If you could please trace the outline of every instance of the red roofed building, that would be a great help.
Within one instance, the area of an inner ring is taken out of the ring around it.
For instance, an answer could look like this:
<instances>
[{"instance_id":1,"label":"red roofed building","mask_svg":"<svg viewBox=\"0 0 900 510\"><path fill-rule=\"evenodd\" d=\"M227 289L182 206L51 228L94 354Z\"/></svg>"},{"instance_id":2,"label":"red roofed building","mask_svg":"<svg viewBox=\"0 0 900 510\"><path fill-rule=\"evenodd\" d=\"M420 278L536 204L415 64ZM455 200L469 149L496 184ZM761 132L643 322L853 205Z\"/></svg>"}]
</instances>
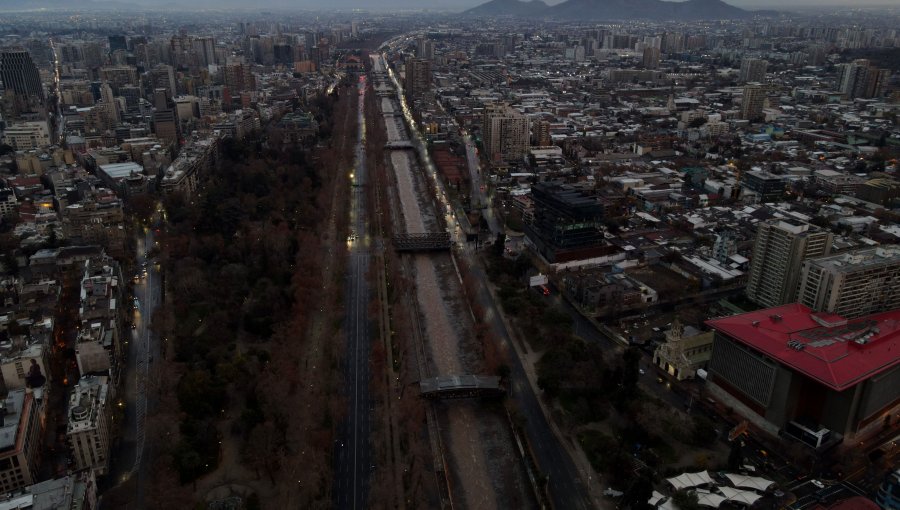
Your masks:
<instances>
[{"instance_id":1,"label":"red roofed building","mask_svg":"<svg viewBox=\"0 0 900 510\"><path fill-rule=\"evenodd\" d=\"M881 510L881 507L873 501L865 497L860 496L856 496L834 503L829 506L817 505L813 507L813 510Z\"/></svg>"},{"instance_id":2,"label":"red roofed building","mask_svg":"<svg viewBox=\"0 0 900 510\"><path fill-rule=\"evenodd\" d=\"M865 433L868 427L880 428L886 421L894 426L898 420L890 418L900 410L900 309L850 320L832 314L816 313L802 304L790 304L708 321L716 333L709 368L710 390L756 425L772 433L786 432L815 446L821 446L837 433L846 440Z\"/></svg>"}]
</instances>

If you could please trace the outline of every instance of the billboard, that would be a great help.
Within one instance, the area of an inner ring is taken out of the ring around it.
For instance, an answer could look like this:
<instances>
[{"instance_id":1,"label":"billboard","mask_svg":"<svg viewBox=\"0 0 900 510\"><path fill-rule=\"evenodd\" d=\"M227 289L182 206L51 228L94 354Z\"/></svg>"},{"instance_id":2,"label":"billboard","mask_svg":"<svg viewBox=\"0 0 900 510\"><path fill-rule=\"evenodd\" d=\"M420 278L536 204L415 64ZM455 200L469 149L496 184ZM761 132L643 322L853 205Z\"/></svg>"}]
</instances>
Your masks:
<instances>
[{"instance_id":1,"label":"billboard","mask_svg":"<svg viewBox=\"0 0 900 510\"><path fill-rule=\"evenodd\" d=\"M548 282L548 277L539 273L538 275L530 277L529 282L529 286L532 287L542 285L546 285Z\"/></svg>"}]
</instances>

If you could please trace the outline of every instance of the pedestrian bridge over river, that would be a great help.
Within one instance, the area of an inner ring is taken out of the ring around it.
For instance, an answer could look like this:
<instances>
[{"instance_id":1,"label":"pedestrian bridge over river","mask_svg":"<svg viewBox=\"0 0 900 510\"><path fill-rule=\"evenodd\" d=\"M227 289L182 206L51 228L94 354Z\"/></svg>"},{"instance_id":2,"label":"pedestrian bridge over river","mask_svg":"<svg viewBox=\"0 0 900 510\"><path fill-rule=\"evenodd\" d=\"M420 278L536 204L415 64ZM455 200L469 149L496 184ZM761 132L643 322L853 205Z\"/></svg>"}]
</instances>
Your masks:
<instances>
[{"instance_id":1,"label":"pedestrian bridge over river","mask_svg":"<svg viewBox=\"0 0 900 510\"><path fill-rule=\"evenodd\" d=\"M430 399L452 399L486 397L497 397L505 395L505 391L500 384L500 377L494 376L460 375L450 375L431 378L420 381L421 396Z\"/></svg>"}]
</instances>

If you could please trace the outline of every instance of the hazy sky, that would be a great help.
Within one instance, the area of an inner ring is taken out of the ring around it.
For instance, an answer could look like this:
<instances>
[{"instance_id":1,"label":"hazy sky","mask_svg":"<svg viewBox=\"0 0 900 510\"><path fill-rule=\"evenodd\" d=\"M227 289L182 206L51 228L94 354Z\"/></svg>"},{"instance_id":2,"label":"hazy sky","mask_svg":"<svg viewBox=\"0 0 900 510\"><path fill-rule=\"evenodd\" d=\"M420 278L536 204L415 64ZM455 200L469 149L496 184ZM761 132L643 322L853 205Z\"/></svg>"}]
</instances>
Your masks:
<instances>
[{"instance_id":1,"label":"hazy sky","mask_svg":"<svg viewBox=\"0 0 900 510\"><path fill-rule=\"evenodd\" d=\"M900 7L900 0L722 0L725 2L746 9L768 9L789 10L793 8L832 7L841 6L864 7L884 6L891 7ZM412 5L428 8L432 5L437 9L444 10L450 10L463 9L484 3L489 0L416 0ZM543 0L546 4L553 5L560 3L565 0ZM370 0L348 0L352 3L366 5ZM387 3L396 2L403 5L411 3L405 0L388 0ZM685 1L683 0L664 0L668 1Z\"/></svg>"},{"instance_id":2,"label":"hazy sky","mask_svg":"<svg viewBox=\"0 0 900 510\"><path fill-rule=\"evenodd\" d=\"M722 0L725 2L743 8L751 9L756 8L767 8L776 7L784 9L789 9L793 7L839 6L891 6L900 7L900 0L779 0ZM546 3L551 5L559 3L564 0L544 0ZM461 0L467 3L471 0ZM666 0L669 1L683 1L681 0Z\"/></svg>"},{"instance_id":3,"label":"hazy sky","mask_svg":"<svg viewBox=\"0 0 900 510\"><path fill-rule=\"evenodd\" d=\"M379 11L394 9L426 9L438 11L461 11L484 3L489 0L306 0L256 0L253 4L261 8L272 7L285 8L290 6L311 9L349 9L358 8ZM810 8L846 6L861 7L877 6L900 7L900 0L722 0L727 3L746 9L805 10ZM148 6L173 5L180 5L183 0L81 0L81 2L118 2ZM245 7L245 0L195 0L204 6ZM7 4L14 4L18 7L33 0L0 0L0 11ZM546 4L555 5L564 0L543 0ZM62 0L42 0L53 4L66 3ZM79 5L79 0L67 0Z\"/></svg>"}]
</instances>

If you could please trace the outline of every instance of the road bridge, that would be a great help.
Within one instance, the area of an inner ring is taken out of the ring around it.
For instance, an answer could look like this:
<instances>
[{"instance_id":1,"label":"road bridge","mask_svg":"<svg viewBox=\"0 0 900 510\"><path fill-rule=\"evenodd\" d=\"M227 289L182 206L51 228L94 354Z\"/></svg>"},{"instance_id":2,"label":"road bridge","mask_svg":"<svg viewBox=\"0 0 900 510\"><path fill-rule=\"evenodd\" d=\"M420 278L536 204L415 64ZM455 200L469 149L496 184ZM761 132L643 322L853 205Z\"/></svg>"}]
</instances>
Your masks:
<instances>
[{"instance_id":1,"label":"road bridge","mask_svg":"<svg viewBox=\"0 0 900 510\"><path fill-rule=\"evenodd\" d=\"M505 391L500 384L500 378L496 376L458 375L440 376L419 381L421 396L430 399L452 399L486 397L497 397L505 395Z\"/></svg>"},{"instance_id":2,"label":"road bridge","mask_svg":"<svg viewBox=\"0 0 900 510\"><path fill-rule=\"evenodd\" d=\"M393 244L396 251L434 251L449 250L451 246L451 241L450 234L445 232L438 233L412 233L395 235L393 239Z\"/></svg>"}]
</instances>

